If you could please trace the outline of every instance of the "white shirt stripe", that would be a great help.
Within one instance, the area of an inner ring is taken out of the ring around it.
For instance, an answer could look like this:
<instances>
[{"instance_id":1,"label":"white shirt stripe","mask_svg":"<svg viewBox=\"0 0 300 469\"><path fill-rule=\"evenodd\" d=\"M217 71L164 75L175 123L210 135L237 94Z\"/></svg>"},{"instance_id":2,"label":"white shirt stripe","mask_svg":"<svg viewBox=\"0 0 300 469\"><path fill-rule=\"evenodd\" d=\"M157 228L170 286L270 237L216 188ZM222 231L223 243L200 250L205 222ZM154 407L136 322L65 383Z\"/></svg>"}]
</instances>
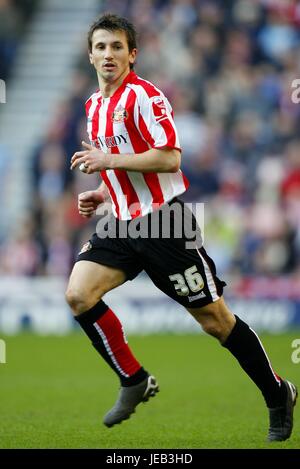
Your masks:
<instances>
[{"instance_id":1,"label":"white shirt stripe","mask_svg":"<svg viewBox=\"0 0 300 469\"><path fill-rule=\"evenodd\" d=\"M106 173L107 177L108 177L110 182L117 197L120 212L122 215L122 219L130 219L131 217L130 213L128 209L127 201L126 197L123 192L114 170L107 170ZM112 211L115 217L117 217L116 209L114 203L112 203Z\"/></svg>"},{"instance_id":2,"label":"white shirt stripe","mask_svg":"<svg viewBox=\"0 0 300 469\"><path fill-rule=\"evenodd\" d=\"M92 103L89 110L87 122L87 132L91 142L92 138L92 120L96 107L98 104L98 100L100 96L100 94L98 93L94 93L91 98L92 99Z\"/></svg>"},{"instance_id":3,"label":"white shirt stripe","mask_svg":"<svg viewBox=\"0 0 300 469\"><path fill-rule=\"evenodd\" d=\"M183 193L184 193L186 189L183 180L181 171L175 173L159 173L158 176L161 188L164 194L165 200L169 201L176 196L178 196Z\"/></svg>"},{"instance_id":4,"label":"white shirt stripe","mask_svg":"<svg viewBox=\"0 0 300 469\"><path fill-rule=\"evenodd\" d=\"M99 124L98 133L97 135L100 140L101 144L101 148L104 153L109 153L110 149L107 146L105 142L105 135L107 116L107 112L109 104L109 98L102 98L102 104L99 111Z\"/></svg>"}]
</instances>

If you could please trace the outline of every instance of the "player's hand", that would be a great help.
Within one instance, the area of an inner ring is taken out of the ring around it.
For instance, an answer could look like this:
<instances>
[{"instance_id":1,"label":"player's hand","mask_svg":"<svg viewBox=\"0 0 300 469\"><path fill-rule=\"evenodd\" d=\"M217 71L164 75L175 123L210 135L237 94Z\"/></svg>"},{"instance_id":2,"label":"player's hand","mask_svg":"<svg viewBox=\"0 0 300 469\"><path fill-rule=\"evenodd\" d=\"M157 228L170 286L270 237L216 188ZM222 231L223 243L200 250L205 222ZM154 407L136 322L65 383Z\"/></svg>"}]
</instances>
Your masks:
<instances>
[{"instance_id":1,"label":"player's hand","mask_svg":"<svg viewBox=\"0 0 300 469\"><path fill-rule=\"evenodd\" d=\"M80 193L78 196L78 208L79 214L86 218L89 218L93 216L99 204L100 204L105 200L103 195L98 191L85 191L87 192Z\"/></svg>"},{"instance_id":2,"label":"player's hand","mask_svg":"<svg viewBox=\"0 0 300 469\"><path fill-rule=\"evenodd\" d=\"M76 168L77 166L82 165L82 171L87 174L92 174L92 173L100 171L109 167L110 155L105 153L98 149L83 141L82 146L86 149L82 151L75 152L71 159L71 165L70 169L72 170Z\"/></svg>"}]
</instances>

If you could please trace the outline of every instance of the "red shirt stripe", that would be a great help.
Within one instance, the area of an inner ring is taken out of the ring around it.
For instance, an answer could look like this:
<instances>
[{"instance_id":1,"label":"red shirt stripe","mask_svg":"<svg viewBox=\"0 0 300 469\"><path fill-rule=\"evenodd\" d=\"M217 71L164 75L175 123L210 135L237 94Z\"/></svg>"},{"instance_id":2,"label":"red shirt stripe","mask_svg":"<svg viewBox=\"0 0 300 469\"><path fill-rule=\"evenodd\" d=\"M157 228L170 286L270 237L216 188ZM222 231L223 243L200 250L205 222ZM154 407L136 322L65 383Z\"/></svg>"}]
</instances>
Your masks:
<instances>
[{"instance_id":1,"label":"red shirt stripe","mask_svg":"<svg viewBox=\"0 0 300 469\"><path fill-rule=\"evenodd\" d=\"M112 185L107 175L105 170L104 170L100 172L102 178L107 187L109 192L116 211L117 218L121 218L120 208L119 205L117 197Z\"/></svg>"},{"instance_id":2,"label":"red shirt stripe","mask_svg":"<svg viewBox=\"0 0 300 469\"><path fill-rule=\"evenodd\" d=\"M131 138L131 143L133 147L134 152L138 154L148 150L149 148L147 143L141 138L137 138L139 133L137 128L135 124L134 117L133 113L131 113L125 123L126 128ZM164 203L164 199L157 174L155 173L144 173L143 176L146 183L151 193L153 200L152 205L154 208ZM127 99L126 104L126 108L130 108L134 109L136 102L136 96L133 90L130 90ZM147 128L143 122L143 117L139 114L139 121L143 128L146 136L147 132ZM147 140L152 138L148 131L148 138Z\"/></svg>"},{"instance_id":3,"label":"red shirt stripe","mask_svg":"<svg viewBox=\"0 0 300 469\"><path fill-rule=\"evenodd\" d=\"M126 172L121 170L114 170L114 172L122 189L123 193L126 198L126 200L129 212L132 218L137 218L135 217L141 216L142 212L139 199L133 186ZM115 93L111 99L108 107L107 114L107 118L105 135L108 137L114 135L113 122L113 112L120 98L121 93ZM111 153L116 154L121 154L117 146L111 147Z\"/></svg>"},{"instance_id":4,"label":"red shirt stripe","mask_svg":"<svg viewBox=\"0 0 300 469\"><path fill-rule=\"evenodd\" d=\"M92 119L92 142L97 141L97 137L99 128L99 111L101 104L102 99L100 96L97 101L98 101Z\"/></svg>"}]
</instances>

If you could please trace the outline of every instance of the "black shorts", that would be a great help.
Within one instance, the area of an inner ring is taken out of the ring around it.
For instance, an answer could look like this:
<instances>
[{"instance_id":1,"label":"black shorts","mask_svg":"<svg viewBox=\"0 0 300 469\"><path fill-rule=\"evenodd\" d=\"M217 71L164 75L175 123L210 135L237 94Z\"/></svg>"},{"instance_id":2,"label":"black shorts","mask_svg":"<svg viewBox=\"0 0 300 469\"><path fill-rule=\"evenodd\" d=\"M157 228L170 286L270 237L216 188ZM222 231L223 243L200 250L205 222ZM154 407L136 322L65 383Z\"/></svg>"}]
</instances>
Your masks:
<instances>
[{"instance_id":1,"label":"black shorts","mask_svg":"<svg viewBox=\"0 0 300 469\"><path fill-rule=\"evenodd\" d=\"M201 243L201 232L194 216L187 206L176 197L169 203L153 213L135 220L133 226L131 221L120 221L111 215L108 221L104 218L97 224L97 231L83 247L77 258L77 261L86 260L113 267L124 271L128 280L132 280L143 270L147 273L155 285L170 297L185 307L196 308L204 306L219 299L223 292L223 288L226 284L217 277L215 264L207 254ZM165 208L168 214L166 219ZM186 229L187 225L191 229Z\"/></svg>"}]
</instances>

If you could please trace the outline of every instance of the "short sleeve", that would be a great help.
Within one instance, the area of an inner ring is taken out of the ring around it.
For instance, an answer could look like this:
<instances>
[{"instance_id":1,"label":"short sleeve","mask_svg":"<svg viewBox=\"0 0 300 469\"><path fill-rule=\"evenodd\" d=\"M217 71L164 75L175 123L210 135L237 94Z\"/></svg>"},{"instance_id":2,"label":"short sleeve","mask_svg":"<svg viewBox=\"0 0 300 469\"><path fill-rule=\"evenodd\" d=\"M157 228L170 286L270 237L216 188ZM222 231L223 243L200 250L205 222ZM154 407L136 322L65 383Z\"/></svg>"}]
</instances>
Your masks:
<instances>
[{"instance_id":1,"label":"short sleeve","mask_svg":"<svg viewBox=\"0 0 300 469\"><path fill-rule=\"evenodd\" d=\"M173 148L180 150L180 145L178 135L174 121L172 108L168 100L163 93L156 92L155 94L151 96L143 88L138 95L139 113L138 126L143 137L152 148L162 148L166 147Z\"/></svg>"}]
</instances>

